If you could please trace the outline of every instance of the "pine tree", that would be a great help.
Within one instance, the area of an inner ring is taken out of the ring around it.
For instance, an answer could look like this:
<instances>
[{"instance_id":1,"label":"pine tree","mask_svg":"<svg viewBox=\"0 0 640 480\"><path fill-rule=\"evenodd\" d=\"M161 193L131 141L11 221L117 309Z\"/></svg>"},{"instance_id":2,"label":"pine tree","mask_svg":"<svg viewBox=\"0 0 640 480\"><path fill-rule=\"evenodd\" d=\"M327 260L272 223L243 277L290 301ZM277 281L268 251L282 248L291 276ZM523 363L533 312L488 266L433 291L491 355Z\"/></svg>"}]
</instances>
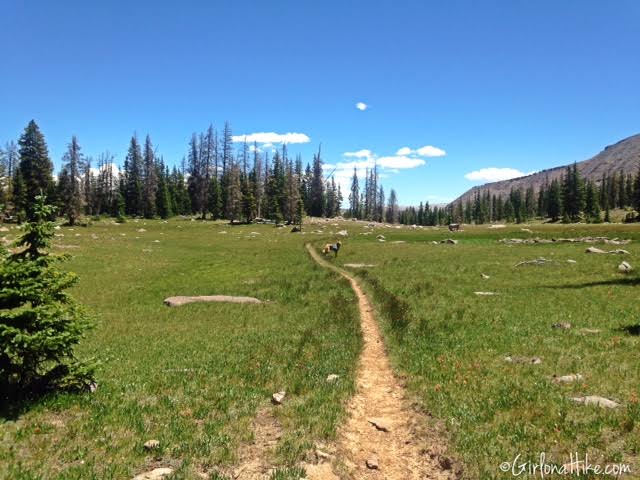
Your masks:
<instances>
[{"instance_id":1,"label":"pine tree","mask_svg":"<svg viewBox=\"0 0 640 480\"><path fill-rule=\"evenodd\" d=\"M391 189L388 201L387 209L386 214L386 221L393 224L398 223L399 219L399 209L397 196L395 190Z\"/></svg>"},{"instance_id":2,"label":"pine tree","mask_svg":"<svg viewBox=\"0 0 640 480\"><path fill-rule=\"evenodd\" d=\"M44 136L35 121L31 120L25 129L19 140L19 167L21 179L24 185L24 192L18 200L22 203L17 204L18 209L25 211L28 219L33 219L33 203L28 200L32 199L41 194L52 195L54 186L52 174L53 170L53 165L49 157L48 151Z\"/></svg>"},{"instance_id":3,"label":"pine tree","mask_svg":"<svg viewBox=\"0 0 640 480\"><path fill-rule=\"evenodd\" d=\"M242 217L243 198L242 195L241 183L240 179L241 173L239 166L233 163L227 165L228 180L227 199L225 215L228 220L233 224L236 220L240 221Z\"/></svg>"},{"instance_id":4,"label":"pine tree","mask_svg":"<svg viewBox=\"0 0 640 480\"><path fill-rule=\"evenodd\" d=\"M144 204L143 213L145 218L152 218L156 216L157 210L157 205L156 196L158 188L158 181L157 168L155 160L155 155L152 143L149 135L146 135L143 158L144 172L144 190L143 194L144 200Z\"/></svg>"},{"instance_id":5,"label":"pine tree","mask_svg":"<svg viewBox=\"0 0 640 480\"><path fill-rule=\"evenodd\" d=\"M324 215L324 185L322 167L321 151L319 147L317 154L314 154L313 160L312 175L310 187L310 198L309 213L311 216L320 217Z\"/></svg>"},{"instance_id":6,"label":"pine tree","mask_svg":"<svg viewBox=\"0 0 640 480\"><path fill-rule=\"evenodd\" d=\"M124 167L124 190L125 210L126 214L134 216L143 215L143 161L141 149L136 135L134 134L131 139Z\"/></svg>"},{"instance_id":7,"label":"pine tree","mask_svg":"<svg viewBox=\"0 0 640 480\"><path fill-rule=\"evenodd\" d=\"M156 173L158 180L158 185L156 195L156 210L161 219L169 219L173 214L171 197L169 187L169 175L168 168L165 167L163 159L161 157L157 164L156 169Z\"/></svg>"},{"instance_id":8,"label":"pine tree","mask_svg":"<svg viewBox=\"0 0 640 480\"><path fill-rule=\"evenodd\" d=\"M75 274L57 268L56 264L67 257L52 256L47 252L54 234L54 223L48 220L55 215L54 207L46 205L44 196L38 195L33 203L31 220L25 224L24 233L16 243L19 252L3 256L0 268L0 344L4 345L0 353L0 392L11 395L57 387L65 389L78 389L88 387L92 381L92 367L77 361L72 351L91 324L86 314L65 291L77 282Z\"/></svg>"},{"instance_id":9,"label":"pine tree","mask_svg":"<svg viewBox=\"0 0 640 480\"><path fill-rule=\"evenodd\" d=\"M351 218L360 218L360 201L359 184L356 167L354 167L354 170L351 184L350 195L349 194L350 209L349 211Z\"/></svg>"},{"instance_id":10,"label":"pine tree","mask_svg":"<svg viewBox=\"0 0 640 480\"><path fill-rule=\"evenodd\" d=\"M556 222L559 220L562 213L562 208L561 191L560 182L555 178L551 183L548 190L547 209L547 216L551 218L551 221Z\"/></svg>"},{"instance_id":11,"label":"pine tree","mask_svg":"<svg viewBox=\"0 0 640 480\"><path fill-rule=\"evenodd\" d=\"M76 136L73 136L63 159L64 165L60 175L61 197L63 205L63 212L66 216L71 227L75 224L81 213L83 202L81 187L80 167L82 164L83 159Z\"/></svg>"},{"instance_id":12,"label":"pine tree","mask_svg":"<svg viewBox=\"0 0 640 480\"><path fill-rule=\"evenodd\" d=\"M584 211L587 222L594 223L600 222L600 211L598 199L598 194L595 186L593 182L589 181L586 188L585 207Z\"/></svg>"}]
</instances>

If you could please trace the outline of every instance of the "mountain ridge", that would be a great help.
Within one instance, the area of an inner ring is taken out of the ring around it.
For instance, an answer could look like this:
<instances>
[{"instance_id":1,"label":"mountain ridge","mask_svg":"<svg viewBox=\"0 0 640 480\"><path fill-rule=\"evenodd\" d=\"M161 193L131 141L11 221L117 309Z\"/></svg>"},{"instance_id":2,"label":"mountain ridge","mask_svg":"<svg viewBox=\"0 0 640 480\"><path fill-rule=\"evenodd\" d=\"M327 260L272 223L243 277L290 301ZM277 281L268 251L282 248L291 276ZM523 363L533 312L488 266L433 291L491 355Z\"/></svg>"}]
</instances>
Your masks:
<instances>
[{"instance_id":1,"label":"mountain ridge","mask_svg":"<svg viewBox=\"0 0 640 480\"><path fill-rule=\"evenodd\" d=\"M579 172L585 178L600 184L603 174L618 173L621 169L624 174L636 173L640 167L640 134L635 134L605 147L602 151L590 158L576 163ZM488 190L497 196L503 197L509 194L512 188L521 188L525 190L532 186L537 192L541 186L561 177L571 163L542 170L529 175L485 184L473 187L452 201L449 205L454 205L461 201L465 203L468 199L472 200L477 192L484 193Z\"/></svg>"}]
</instances>

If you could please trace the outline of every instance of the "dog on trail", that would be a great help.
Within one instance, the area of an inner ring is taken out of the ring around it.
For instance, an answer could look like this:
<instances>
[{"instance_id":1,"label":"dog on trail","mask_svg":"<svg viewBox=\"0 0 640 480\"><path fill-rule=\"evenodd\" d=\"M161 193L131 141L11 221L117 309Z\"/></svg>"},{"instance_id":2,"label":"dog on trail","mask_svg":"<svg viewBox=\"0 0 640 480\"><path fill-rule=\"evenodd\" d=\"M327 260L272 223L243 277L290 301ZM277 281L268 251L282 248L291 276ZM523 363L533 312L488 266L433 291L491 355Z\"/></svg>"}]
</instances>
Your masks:
<instances>
[{"instance_id":1,"label":"dog on trail","mask_svg":"<svg viewBox=\"0 0 640 480\"><path fill-rule=\"evenodd\" d=\"M327 244L326 243L321 252L325 255L330 254L332 251L335 252L335 257L337 257L339 251L342 243L339 241L334 244Z\"/></svg>"}]
</instances>

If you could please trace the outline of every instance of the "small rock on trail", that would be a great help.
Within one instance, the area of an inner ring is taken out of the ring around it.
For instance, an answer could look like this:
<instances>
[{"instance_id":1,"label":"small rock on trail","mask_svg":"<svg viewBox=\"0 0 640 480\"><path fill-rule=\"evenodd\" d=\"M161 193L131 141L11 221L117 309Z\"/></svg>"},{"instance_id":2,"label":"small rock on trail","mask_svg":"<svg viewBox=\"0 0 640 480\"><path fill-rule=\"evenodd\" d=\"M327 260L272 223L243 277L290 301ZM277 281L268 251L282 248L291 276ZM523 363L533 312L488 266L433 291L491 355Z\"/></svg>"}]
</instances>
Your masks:
<instances>
[{"instance_id":1,"label":"small rock on trail","mask_svg":"<svg viewBox=\"0 0 640 480\"><path fill-rule=\"evenodd\" d=\"M377 430L385 432L389 432L391 429L387 421L383 419L379 418L369 418L367 421L377 429Z\"/></svg>"},{"instance_id":2,"label":"small rock on trail","mask_svg":"<svg viewBox=\"0 0 640 480\"><path fill-rule=\"evenodd\" d=\"M379 466L378 461L376 457L369 457L366 461L366 465L368 469L377 470L379 469Z\"/></svg>"}]
</instances>

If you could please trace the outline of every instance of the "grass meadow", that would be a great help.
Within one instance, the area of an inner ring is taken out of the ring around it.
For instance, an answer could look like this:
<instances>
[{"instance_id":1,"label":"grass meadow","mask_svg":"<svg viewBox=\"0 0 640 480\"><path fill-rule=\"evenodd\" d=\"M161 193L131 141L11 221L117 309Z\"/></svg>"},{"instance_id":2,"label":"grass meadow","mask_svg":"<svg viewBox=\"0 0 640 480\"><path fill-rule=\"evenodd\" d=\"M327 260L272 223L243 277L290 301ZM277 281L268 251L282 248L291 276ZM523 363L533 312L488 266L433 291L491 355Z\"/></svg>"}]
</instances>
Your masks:
<instances>
[{"instance_id":1,"label":"grass meadow","mask_svg":"<svg viewBox=\"0 0 640 480\"><path fill-rule=\"evenodd\" d=\"M138 221L117 225L109 221L97 222L90 227L60 228L54 251L73 255L67 267L79 274L80 281L73 293L96 317L96 327L76 350L81 358L96 358L100 363L97 375L98 390L93 394L51 396L0 420L0 479L123 479L158 466L172 466L177 470L173 478L217 478L218 472L236 462L238 449L252 438L252 423L258 412L271 416L282 430L268 458L279 469L274 478L300 478L293 466L303 458L315 441L331 439L344 414L343 403L354 390L354 368L361 343L357 307L347 282L311 263L303 245L303 238L272 226L235 226L175 219L167 223ZM193 304L175 308L164 307L162 299L174 295L198 295L203 294L248 295L269 302L259 305L217 304ZM287 396L282 406L270 405L271 394L285 389ZM146 453L142 444L150 439L160 440L160 450ZM339 381L329 384L324 380L331 373L340 375Z\"/></svg>"},{"instance_id":2,"label":"grass meadow","mask_svg":"<svg viewBox=\"0 0 640 480\"><path fill-rule=\"evenodd\" d=\"M396 371L403 376L418 402L448 429L453 450L464 465L467 478L511 478L511 474L501 473L497 466L521 453L521 461L538 461L540 453L545 451L548 462L569 463L572 452L595 463L629 463L637 476L640 471L640 306L637 299L640 280L637 271L624 275L616 270L623 259L638 267L640 230L635 226L611 225L532 225L533 234L521 230L518 225L496 230L486 226L466 227L464 232L450 233L442 228L438 230L376 229L372 235L355 235L338 260L342 263L373 264L377 267L356 270L363 284L370 292L383 323L388 348ZM625 246L594 245L605 250L624 248L630 255L585 254L588 243L569 243L508 245L497 242L502 238L544 238L589 236L631 238L635 241ZM621 408L609 409L576 404L568 398L595 394L620 402ZM554 383L551 377L578 373L584 378L567 386ZM541 364L518 364L505 361L505 356L540 357ZM513 266L518 262L543 257L552 261L543 265ZM569 330L551 328L554 323L570 322ZM446 238L455 238L459 244L431 244ZM475 291L492 292L494 296L476 296ZM379 233L386 237L384 244L375 238Z\"/></svg>"},{"instance_id":3,"label":"grass meadow","mask_svg":"<svg viewBox=\"0 0 640 480\"><path fill-rule=\"evenodd\" d=\"M279 469L272 478L300 478L297 466L317 442L331 441L344 417L344 403L353 392L356 361L361 345L357 305L346 280L313 264L304 249L304 241L319 243L337 238L331 232L349 230L335 264L368 263L376 267L352 269L374 301L396 373L405 379L410 395L446 429L450 452L464 465L464 478L512 478L497 469L501 462L516 458L536 460L541 452L563 464L571 453L587 454L593 462L630 463L636 475L640 466L640 358L638 273L619 274L616 267L623 259L640 269L640 228L620 225L532 226L533 235L515 226L495 230L482 225L451 234L445 229L369 228L361 221L305 226L305 236L264 225L239 226L175 219L167 221L97 222L88 227L60 228L56 251L72 254L68 267L81 277L73 294L93 312L97 325L77 350L81 357L99 359L98 390L92 394L51 396L6 415L0 424L0 479L121 479L158 466L174 466L177 478L222 478L226 468L237 462L242 445L251 440L254 418L267 412L282 429L268 458ZM635 239L629 246L595 245L605 249L625 248L630 255L590 255L582 242L508 246L497 241L504 237L578 237L586 234ZM168 309L161 301L171 295L244 294L269 301L263 305L197 304ZM613 410L575 404L568 397L598 395L618 401L622 406ZM551 376L581 373L582 381L558 386ZM508 363L504 356L541 357L541 364ZM288 393L283 406L270 405L270 395L282 389ZM156 453L145 452L143 442L157 438L161 446ZM513 265L540 257L554 261L541 265ZM553 329L552 323L571 322L571 329ZM450 237L460 241L457 245L433 243ZM331 372L341 376L336 384L324 381ZM494 296L477 296L475 291L494 292Z\"/></svg>"}]
</instances>

